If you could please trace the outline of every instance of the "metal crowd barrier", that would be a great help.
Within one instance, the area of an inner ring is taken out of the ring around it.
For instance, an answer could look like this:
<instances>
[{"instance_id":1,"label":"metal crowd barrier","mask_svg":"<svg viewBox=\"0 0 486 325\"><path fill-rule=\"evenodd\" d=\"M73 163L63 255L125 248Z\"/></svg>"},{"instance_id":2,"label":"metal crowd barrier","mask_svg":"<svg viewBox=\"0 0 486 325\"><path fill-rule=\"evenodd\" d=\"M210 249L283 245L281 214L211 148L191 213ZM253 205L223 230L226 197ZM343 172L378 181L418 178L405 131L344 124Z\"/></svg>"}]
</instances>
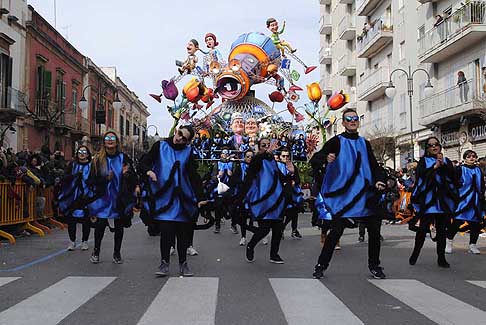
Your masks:
<instances>
[{"instance_id":1,"label":"metal crowd barrier","mask_svg":"<svg viewBox=\"0 0 486 325\"><path fill-rule=\"evenodd\" d=\"M54 191L53 187L49 187L45 188L38 188L36 192L36 198L35 200L36 210L34 214L34 220L33 225L43 230L48 233L51 233L51 228L39 222L41 221L45 222L55 227L58 227L62 229L66 228L65 224L59 222L53 218L55 216L53 208L52 203L54 199Z\"/></svg>"},{"instance_id":2,"label":"metal crowd barrier","mask_svg":"<svg viewBox=\"0 0 486 325\"><path fill-rule=\"evenodd\" d=\"M15 225L20 225L25 229L37 233L40 237L44 236L44 231L34 225L35 207L36 195L35 191L30 189L28 185L21 182L17 182L14 184L7 182L0 182L0 227ZM0 237L7 238L12 245L16 242L15 237L5 230L0 229Z\"/></svg>"}]
</instances>

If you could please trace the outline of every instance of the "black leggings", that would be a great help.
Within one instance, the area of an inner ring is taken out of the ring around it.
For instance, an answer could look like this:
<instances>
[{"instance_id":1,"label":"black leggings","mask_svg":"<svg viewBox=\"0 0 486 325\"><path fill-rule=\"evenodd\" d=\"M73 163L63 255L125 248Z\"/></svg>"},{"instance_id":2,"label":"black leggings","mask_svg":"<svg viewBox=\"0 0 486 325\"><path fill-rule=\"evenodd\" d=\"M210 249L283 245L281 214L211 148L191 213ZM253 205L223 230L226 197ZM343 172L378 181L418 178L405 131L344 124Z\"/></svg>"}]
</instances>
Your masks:
<instances>
[{"instance_id":1,"label":"black leggings","mask_svg":"<svg viewBox=\"0 0 486 325\"><path fill-rule=\"evenodd\" d=\"M98 218L95 228L95 243L94 252L99 255L102 240L104 236L105 230L108 225L108 220L106 219ZM121 246L123 238L124 230L123 223L118 219L114 219L114 254L118 255L120 254Z\"/></svg>"},{"instance_id":2,"label":"black leggings","mask_svg":"<svg viewBox=\"0 0 486 325\"><path fill-rule=\"evenodd\" d=\"M358 220L365 224L368 231L368 265L372 267L379 266L380 264L380 258L379 260L381 245L380 236L381 220L377 217L372 216L368 217L363 217ZM343 233L345 226L344 218L338 218L330 222L330 231L327 237L318 260L318 263L325 268L327 268L332 257L335 247Z\"/></svg>"},{"instance_id":3,"label":"black leggings","mask_svg":"<svg viewBox=\"0 0 486 325\"><path fill-rule=\"evenodd\" d=\"M445 260L446 233L447 225L450 219L446 215L442 214L426 214L420 218L420 222L418 230L416 231L415 242L414 248L412 256L418 258L425 241L426 235L430 230L430 226L433 221L435 221L436 235L436 250L439 260Z\"/></svg>"},{"instance_id":4,"label":"black leggings","mask_svg":"<svg viewBox=\"0 0 486 325\"><path fill-rule=\"evenodd\" d=\"M270 230L272 231L271 245L270 252L270 258L277 257L283 229L283 224L282 220L262 220L257 222L259 226L252 237L248 244L248 248L253 249L258 243L262 239L269 234Z\"/></svg>"},{"instance_id":5,"label":"black leggings","mask_svg":"<svg viewBox=\"0 0 486 325\"><path fill-rule=\"evenodd\" d=\"M91 226L89 218L75 218L73 217L68 219L68 232L70 240L70 241L75 242L76 240L77 223L81 223L82 225L82 241L84 242L88 241L90 232Z\"/></svg>"},{"instance_id":6,"label":"black leggings","mask_svg":"<svg viewBox=\"0 0 486 325\"><path fill-rule=\"evenodd\" d=\"M481 224L477 222L474 222L468 221L468 223L470 231L470 239L469 243L472 244L476 244L478 240L481 229ZM452 240L459 230L464 221L462 220L453 220L453 222L448 226L447 233L447 238L451 240Z\"/></svg>"},{"instance_id":7,"label":"black leggings","mask_svg":"<svg viewBox=\"0 0 486 325\"><path fill-rule=\"evenodd\" d=\"M284 228L291 222L291 227L292 231L296 231L297 230L298 222L298 210L295 208L288 208L286 211L285 217Z\"/></svg>"},{"instance_id":8,"label":"black leggings","mask_svg":"<svg viewBox=\"0 0 486 325\"><path fill-rule=\"evenodd\" d=\"M177 244L177 248L179 263L182 263L186 261L187 248L188 248L194 234L194 224L192 223L169 221L158 221L159 227L161 233L160 238L160 245L161 259L168 263L170 260L170 247L174 245L175 241Z\"/></svg>"}]
</instances>

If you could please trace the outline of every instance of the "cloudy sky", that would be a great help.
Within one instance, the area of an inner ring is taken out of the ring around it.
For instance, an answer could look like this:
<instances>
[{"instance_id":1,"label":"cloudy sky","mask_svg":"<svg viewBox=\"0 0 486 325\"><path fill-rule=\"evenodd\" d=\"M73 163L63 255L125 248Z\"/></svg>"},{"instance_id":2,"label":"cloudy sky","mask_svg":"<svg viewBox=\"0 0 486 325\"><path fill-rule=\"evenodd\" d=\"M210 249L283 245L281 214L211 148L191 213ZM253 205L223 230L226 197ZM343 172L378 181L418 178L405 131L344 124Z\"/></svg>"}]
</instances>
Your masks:
<instances>
[{"instance_id":1,"label":"cloudy sky","mask_svg":"<svg viewBox=\"0 0 486 325\"><path fill-rule=\"evenodd\" d=\"M136 92L152 113L148 123L157 125L161 134L166 134L172 121L165 107L167 103L160 104L149 97L147 93L160 93L160 80L170 78L178 73L173 61L186 59L186 42L193 37L200 41L201 47L205 49L203 40L205 33L212 32L217 36L220 50L226 59L231 44L240 34L253 31L269 34L265 24L266 19L271 16L287 23L286 31L282 38L288 41L298 50L297 54L309 65L318 65L319 39L319 0L246 0L242 1L212 0L199 1L179 0L85 0L81 1L65 0L57 0L57 29L80 51L91 58L99 66L116 66L118 74L130 88ZM27 0L30 5L54 26L54 0ZM307 83L319 80L319 69L304 77L301 66L292 65L303 75L298 83L303 89ZM259 98L268 102L268 93L273 90L270 86L256 85L255 89ZM301 104L305 102L305 90L302 94ZM282 103L276 110L285 109ZM153 127L149 132L153 134Z\"/></svg>"}]
</instances>

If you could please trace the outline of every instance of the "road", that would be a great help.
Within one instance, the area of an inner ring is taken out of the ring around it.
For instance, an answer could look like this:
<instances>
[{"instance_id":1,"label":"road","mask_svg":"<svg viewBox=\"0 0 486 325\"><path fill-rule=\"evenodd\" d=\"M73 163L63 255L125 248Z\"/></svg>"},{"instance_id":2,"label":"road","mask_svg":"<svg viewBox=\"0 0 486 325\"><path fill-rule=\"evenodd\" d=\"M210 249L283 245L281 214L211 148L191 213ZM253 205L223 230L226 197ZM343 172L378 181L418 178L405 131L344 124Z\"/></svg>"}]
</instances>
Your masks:
<instances>
[{"instance_id":1,"label":"road","mask_svg":"<svg viewBox=\"0 0 486 325\"><path fill-rule=\"evenodd\" d=\"M117 265L111 262L113 236L109 232L105 235L101 255L101 264L95 265L89 262L90 251L65 251L68 241L66 231L57 230L43 238L35 236L19 239L15 245L2 244L0 251L0 324L207 324L478 324L486 324L486 240L480 239L479 246L484 251L484 255L474 256L466 251L468 236L457 236L453 254L448 256L452 269L441 269L436 266L435 247L429 239L416 266L407 265L414 234L404 226L386 225L382 227L383 241L381 257L387 280L372 280L367 269L367 243L357 243L357 229L346 230L341 242L343 250L337 251L330 267L322 280L311 279L314 264L320 251L319 231L309 226L309 215L303 215L300 221L302 240L293 240L287 235L281 246L280 254L285 261L283 265L268 264L269 246L260 245L255 248L255 262L251 264L244 260L244 247L238 246L239 236L228 231L228 221L219 235L209 230L196 232L195 245L200 255L188 257L189 264L196 275L192 278L180 278L177 273L177 256L172 256L171 277L158 279L154 274L159 262L159 237L149 237L142 223L138 223L126 230L122 250L125 264Z\"/></svg>"}]
</instances>

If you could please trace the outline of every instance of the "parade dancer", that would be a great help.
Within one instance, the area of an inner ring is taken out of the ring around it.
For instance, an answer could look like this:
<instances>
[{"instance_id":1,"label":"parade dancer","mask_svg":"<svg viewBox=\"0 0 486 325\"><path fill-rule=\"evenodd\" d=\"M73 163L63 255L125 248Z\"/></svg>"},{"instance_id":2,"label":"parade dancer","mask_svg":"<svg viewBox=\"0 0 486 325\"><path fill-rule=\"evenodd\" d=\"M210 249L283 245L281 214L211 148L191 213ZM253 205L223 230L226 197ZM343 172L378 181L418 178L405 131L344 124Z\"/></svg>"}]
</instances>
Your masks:
<instances>
[{"instance_id":1,"label":"parade dancer","mask_svg":"<svg viewBox=\"0 0 486 325\"><path fill-rule=\"evenodd\" d=\"M248 150L244 152L244 160L240 163L235 166L233 175L230 180L230 186L236 197L241 193L241 187L245 180L247 174L248 168L253 158L254 154L252 150ZM241 209L237 209L237 216L232 216L232 219L235 218L240 222L241 234L241 238L239 243L240 247L246 245L246 226L249 216L251 221L251 219L247 204Z\"/></svg>"},{"instance_id":2,"label":"parade dancer","mask_svg":"<svg viewBox=\"0 0 486 325\"><path fill-rule=\"evenodd\" d=\"M244 202L248 202L249 207L253 220L258 221L258 226L246 248L246 260L250 263L254 261L254 247L272 230L272 235L269 262L277 264L284 264L283 260L278 254L283 226L283 217L287 203L285 198L284 187L284 178L279 169L271 153L270 142L269 138L261 138L258 143L259 152L252 160L248 168L247 176L241 190L237 203L241 207Z\"/></svg>"},{"instance_id":3,"label":"parade dancer","mask_svg":"<svg viewBox=\"0 0 486 325\"><path fill-rule=\"evenodd\" d=\"M123 264L120 252L124 233L124 228L131 226L132 209L135 203L135 193L139 193L138 181L137 177L132 167L132 163L129 157L120 151L120 142L116 133L110 130L104 134L102 147L93 160L88 183L97 199L89 205L89 213L94 223L95 231L95 245L90 261L95 264L99 263L100 259L100 248L106 227L109 227L110 231L114 232L114 245L113 262L117 264Z\"/></svg>"},{"instance_id":4,"label":"parade dancer","mask_svg":"<svg viewBox=\"0 0 486 325\"><path fill-rule=\"evenodd\" d=\"M217 170L217 175L218 181L223 183L227 185L230 183L230 179L233 174L233 162L229 160L230 152L228 148L223 148L221 153L221 157L216 166ZM215 202L216 206L215 215L215 226L214 233L220 233L221 220L227 218L229 213L228 208L228 193L216 193ZM239 234L236 228L236 224L232 219L232 223L230 229L234 234Z\"/></svg>"},{"instance_id":5,"label":"parade dancer","mask_svg":"<svg viewBox=\"0 0 486 325\"><path fill-rule=\"evenodd\" d=\"M90 173L92 156L90 150L85 146L80 146L77 150L75 160L69 163L65 171L64 177L61 181L61 192L58 199L59 208L63 215L68 225L68 232L70 240L67 250L72 252L76 246L76 227L78 222L82 224L82 235L81 250L88 250L88 241L91 225L88 215L87 205L83 202L88 195L88 190L86 182Z\"/></svg>"},{"instance_id":6,"label":"parade dancer","mask_svg":"<svg viewBox=\"0 0 486 325\"><path fill-rule=\"evenodd\" d=\"M474 150L466 150L463 156L464 164L457 168L457 177L460 183L458 205L454 214L452 224L448 226L447 233L447 239L445 253L452 254L452 249L453 239L464 222L468 224L470 231L469 252L473 254L480 254L480 250L477 246L477 242L482 226L485 203L485 186L483 174L480 168L476 165L478 156Z\"/></svg>"},{"instance_id":7,"label":"parade dancer","mask_svg":"<svg viewBox=\"0 0 486 325\"><path fill-rule=\"evenodd\" d=\"M283 232L286 226L291 222L291 238L302 239L302 237L297 228L298 224L298 212L302 209L303 199L303 194L300 185L300 180L298 168L290 161L290 153L288 148L283 148L280 154L280 162L278 162L278 166L283 175L285 175L287 179L285 185L284 184L286 190L289 203L285 211L285 218Z\"/></svg>"},{"instance_id":8,"label":"parade dancer","mask_svg":"<svg viewBox=\"0 0 486 325\"><path fill-rule=\"evenodd\" d=\"M437 261L439 267L447 268L451 267L445 258L446 232L447 224L456 210L456 206L457 195L455 170L450 160L441 153L442 147L437 137L431 137L426 140L426 153L420 160L417 166L416 173L416 181L412 193L411 201L415 211L415 217L410 222L412 229L419 220L419 225L416 231L415 242L413 252L409 259L409 265L415 265L424 243L427 232L429 232L431 223L435 221L437 247L436 249L438 258Z\"/></svg>"},{"instance_id":9,"label":"parade dancer","mask_svg":"<svg viewBox=\"0 0 486 325\"><path fill-rule=\"evenodd\" d=\"M320 194L322 198L325 209L331 217L331 230L326 239L313 274L314 278L320 279L328 267L335 247L342 234L347 222L345 218L356 219L367 223L369 236L368 249L368 264L371 274L376 278L385 278L382 267L380 267L380 219L376 217L376 213L373 208L367 204L375 196L375 188L382 191L385 187L384 177L372 151L370 143L358 134L359 122L360 118L354 109L345 109L342 116L345 132L329 140L318 155L326 157L327 164Z\"/></svg>"},{"instance_id":10,"label":"parade dancer","mask_svg":"<svg viewBox=\"0 0 486 325\"><path fill-rule=\"evenodd\" d=\"M197 172L196 162L193 156L189 145L194 135L194 131L191 126L187 125L178 128L173 137L155 143L150 150L142 159L139 166L139 170L141 174L149 178L144 185L143 201L145 211L150 219L158 223L161 234L160 241L161 263L155 275L162 276L167 276L169 272L171 244L177 239L177 250L179 262L179 274L183 276L192 276L193 272L189 269L186 259L186 255L197 219L199 213L198 208L204 204L203 199L204 198L202 181Z\"/></svg>"}]
</instances>

